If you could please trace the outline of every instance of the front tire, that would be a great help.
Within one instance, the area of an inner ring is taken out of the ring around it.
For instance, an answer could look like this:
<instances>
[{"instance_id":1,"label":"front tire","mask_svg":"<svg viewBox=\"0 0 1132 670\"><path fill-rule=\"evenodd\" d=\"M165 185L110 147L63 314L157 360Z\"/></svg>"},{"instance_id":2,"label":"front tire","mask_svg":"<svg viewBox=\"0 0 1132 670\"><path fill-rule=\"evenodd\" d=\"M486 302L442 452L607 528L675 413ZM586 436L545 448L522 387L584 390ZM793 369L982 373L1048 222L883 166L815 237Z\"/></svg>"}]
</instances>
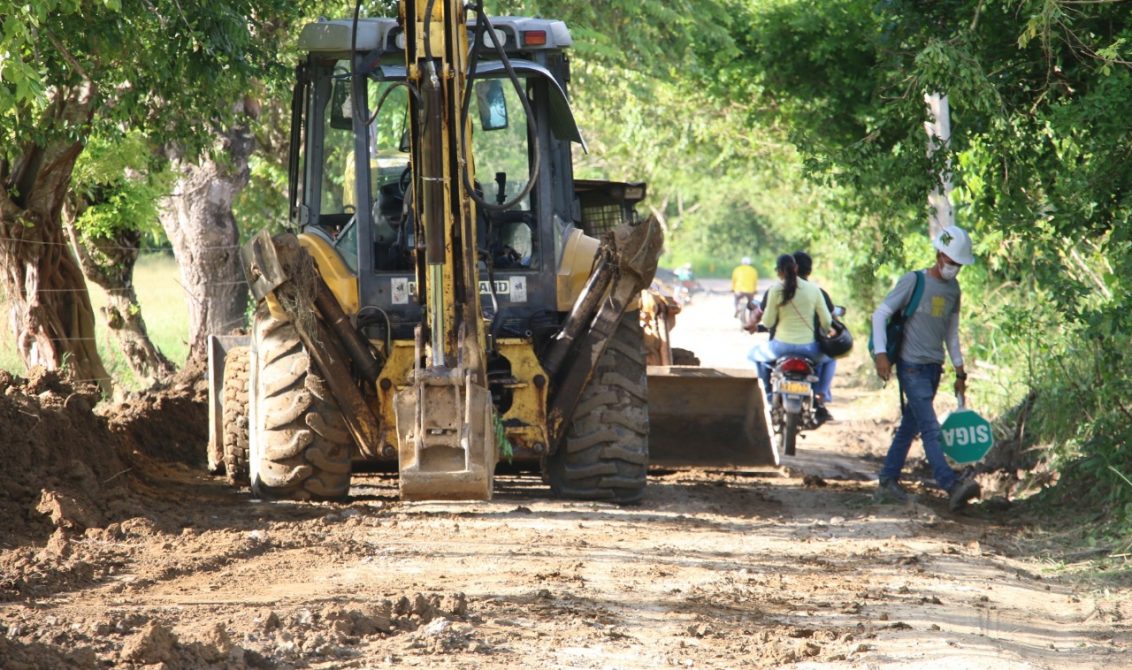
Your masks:
<instances>
[{"instance_id":1,"label":"front tire","mask_svg":"<svg viewBox=\"0 0 1132 670\"><path fill-rule=\"evenodd\" d=\"M248 418L250 353L248 347L234 347L226 354L222 386L222 451L224 468L229 482L234 485L248 485L248 455L249 433Z\"/></svg>"},{"instance_id":2,"label":"front tire","mask_svg":"<svg viewBox=\"0 0 1132 670\"><path fill-rule=\"evenodd\" d=\"M346 497L350 482L352 439L338 405L298 335L298 331L292 322L274 318L262 304L255 314L254 332L255 342L254 407L252 413L255 427L250 440L251 487L254 494L268 498L335 500Z\"/></svg>"},{"instance_id":3,"label":"front tire","mask_svg":"<svg viewBox=\"0 0 1132 670\"><path fill-rule=\"evenodd\" d=\"M563 443L546 461L545 473L554 494L562 497L589 500L608 500L623 504L639 502L644 493L648 463L648 401L646 368L642 334L637 313L633 311L624 315L598 363L591 379L583 391Z\"/></svg>"}]
</instances>

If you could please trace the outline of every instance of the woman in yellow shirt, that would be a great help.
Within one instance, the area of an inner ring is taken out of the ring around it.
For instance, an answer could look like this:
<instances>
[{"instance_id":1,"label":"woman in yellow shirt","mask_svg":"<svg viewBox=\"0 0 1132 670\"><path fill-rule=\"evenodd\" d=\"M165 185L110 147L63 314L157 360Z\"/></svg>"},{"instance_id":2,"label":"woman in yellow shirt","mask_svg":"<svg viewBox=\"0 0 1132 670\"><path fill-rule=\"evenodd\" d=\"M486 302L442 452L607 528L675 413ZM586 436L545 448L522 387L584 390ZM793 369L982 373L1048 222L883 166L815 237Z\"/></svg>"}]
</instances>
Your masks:
<instances>
[{"instance_id":1,"label":"woman in yellow shirt","mask_svg":"<svg viewBox=\"0 0 1132 670\"><path fill-rule=\"evenodd\" d=\"M832 317L818 286L799 277L797 263L792 255L786 254L777 257L776 270L779 281L768 290L767 307L761 321L771 332L770 340L755 345L748 354L748 358L756 364L765 391L769 394L771 390L770 378L771 366L778 358L788 355L800 355L816 362L821 354L815 336L815 316L820 327L827 332L832 326Z\"/></svg>"}]
</instances>

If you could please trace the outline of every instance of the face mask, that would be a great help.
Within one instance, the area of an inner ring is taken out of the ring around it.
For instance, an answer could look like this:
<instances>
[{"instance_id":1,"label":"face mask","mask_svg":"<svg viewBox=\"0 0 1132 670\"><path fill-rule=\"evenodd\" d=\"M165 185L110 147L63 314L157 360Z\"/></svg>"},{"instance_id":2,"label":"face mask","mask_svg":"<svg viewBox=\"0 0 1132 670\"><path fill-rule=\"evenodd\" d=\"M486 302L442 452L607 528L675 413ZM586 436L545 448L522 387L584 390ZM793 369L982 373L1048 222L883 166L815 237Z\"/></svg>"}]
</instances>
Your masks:
<instances>
[{"instance_id":1,"label":"face mask","mask_svg":"<svg viewBox=\"0 0 1132 670\"><path fill-rule=\"evenodd\" d=\"M944 280L953 280L959 273L961 266L944 263L939 271L941 276Z\"/></svg>"}]
</instances>

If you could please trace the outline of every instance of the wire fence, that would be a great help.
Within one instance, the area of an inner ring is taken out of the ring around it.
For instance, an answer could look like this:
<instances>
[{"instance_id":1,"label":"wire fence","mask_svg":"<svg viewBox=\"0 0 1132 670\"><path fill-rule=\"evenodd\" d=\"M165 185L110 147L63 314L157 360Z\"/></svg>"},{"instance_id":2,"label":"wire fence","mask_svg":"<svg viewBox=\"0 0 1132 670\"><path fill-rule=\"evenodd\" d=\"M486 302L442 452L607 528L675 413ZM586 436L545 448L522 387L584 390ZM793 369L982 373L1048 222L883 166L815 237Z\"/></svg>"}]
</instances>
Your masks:
<instances>
[{"instance_id":1,"label":"wire fence","mask_svg":"<svg viewBox=\"0 0 1132 670\"><path fill-rule=\"evenodd\" d=\"M128 251L136 251L142 254L158 252L164 253L175 252L175 248L171 245L165 245L157 247L148 246L143 248L137 246L97 244L95 249L108 249ZM32 240L7 236L0 236L0 242L7 242L43 246L60 246L69 248L73 246L70 241L62 241ZM228 250L240 248L239 244L224 245L194 246L194 250Z\"/></svg>"},{"instance_id":2,"label":"wire fence","mask_svg":"<svg viewBox=\"0 0 1132 670\"><path fill-rule=\"evenodd\" d=\"M90 288L85 287L63 288L37 288L35 293L76 293L87 292ZM203 282L192 285L195 286L236 286L249 284L246 280L240 280L236 281L228 281L224 282L212 281ZM133 287L119 287L107 288L96 284L101 291L107 293L126 293L137 290ZM178 282L178 284L185 292L191 293L188 287Z\"/></svg>"},{"instance_id":3,"label":"wire fence","mask_svg":"<svg viewBox=\"0 0 1132 670\"><path fill-rule=\"evenodd\" d=\"M249 283L245 279L231 280L207 279L195 282L183 282L179 277L172 280L180 289L188 301L198 304L215 289L245 286ZM131 295L137 297L139 292L146 293L145 286L137 283L130 286L104 287L88 279L84 286L57 288L36 288L34 294L99 293L113 295ZM125 355L118 349L111 329L101 327L96 337L52 337L51 341L65 347L82 342L98 343L111 360L123 361ZM4 328L0 335L0 362L14 372L21 371L22 364L10 329ZM224 333L247 326L247 314L242 314L237 318L231 319L224 323L210 327L210 331ZM112 376L71 379L76 383L122 382L120 378ZM32 241L0 236L0 241L33 243L43 245L70 246L69 243ZM165 256L172 247L142 249L142 256ZM238 245L222 245L220 246L197 247L193 250L238 250ZM0 305L6 305L12 301L0 286ZM187 332L175 336L175 340L187 347ZM143 294L140 299L144 306L150 304ZM168 307L169 296L167 291L162 298ZM111 246L117 249L135 249L131 247ZM143 318L147 311L143 305ZM148 329L153 334L152 323ZM186 313L191 305L186 304ZM177 311L175 306L171 309Z\"/></svg>"},{"instance_id":4,"label":"wire fence","mask_svg":"<svg viewBox=\"0 0 1132 670\"><path fill-rule=\"evenodd\" d=\"M245 325L247 321L246 315L239 318L230 320L222 324L216 329L223 333L230 331L233 327ZM51 342L82 342L86 341L97 342L102 341L103 338L93 337L50 337Z\"/></svg>"}]
</instances>

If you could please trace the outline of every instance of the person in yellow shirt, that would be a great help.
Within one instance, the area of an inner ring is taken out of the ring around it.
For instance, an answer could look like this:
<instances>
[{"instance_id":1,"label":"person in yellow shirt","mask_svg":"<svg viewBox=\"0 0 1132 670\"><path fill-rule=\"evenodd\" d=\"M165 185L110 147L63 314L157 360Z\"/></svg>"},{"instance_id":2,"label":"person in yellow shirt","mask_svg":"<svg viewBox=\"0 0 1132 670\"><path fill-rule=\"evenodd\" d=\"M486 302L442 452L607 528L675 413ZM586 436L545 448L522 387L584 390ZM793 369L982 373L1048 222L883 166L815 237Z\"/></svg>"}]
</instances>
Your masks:
<instances>
[{"instance_id":1,"label":"person in yellow shirt","mask_svg":"<svg viewBox=\"0 0 1132 670\"><path fill-rule=\"evenodd\" d=\"M734 297L734 311L737 319L740 315L741 311L754 296L757 290L758 274L757 270L752 266L750 257L742 257L740 265L734 268L731 278L731 287Z\"/></svg>"},{"instance_id":2,"label":"person in yellow shirt","mask_svg":"<svg viewBox=\"0 0 1132 670\"><path fill-rule=\"evenodd\" d=\"M820 289L817 285L799 277L797 263L793 255L783 254L777 258L776 269L779 279L768 291L766 310L761 322L774 333L771 339L755 345L748 354L748 359L755 363L766 390L771 390L771 367L778 358L787 355L800 355L815 361L819 360L820 351L815 336L815 316L822 331L829 331L832 324L832 316ZM824 399L815 396L815 403L824 406Z\"/></svg>"}]
</instances>

